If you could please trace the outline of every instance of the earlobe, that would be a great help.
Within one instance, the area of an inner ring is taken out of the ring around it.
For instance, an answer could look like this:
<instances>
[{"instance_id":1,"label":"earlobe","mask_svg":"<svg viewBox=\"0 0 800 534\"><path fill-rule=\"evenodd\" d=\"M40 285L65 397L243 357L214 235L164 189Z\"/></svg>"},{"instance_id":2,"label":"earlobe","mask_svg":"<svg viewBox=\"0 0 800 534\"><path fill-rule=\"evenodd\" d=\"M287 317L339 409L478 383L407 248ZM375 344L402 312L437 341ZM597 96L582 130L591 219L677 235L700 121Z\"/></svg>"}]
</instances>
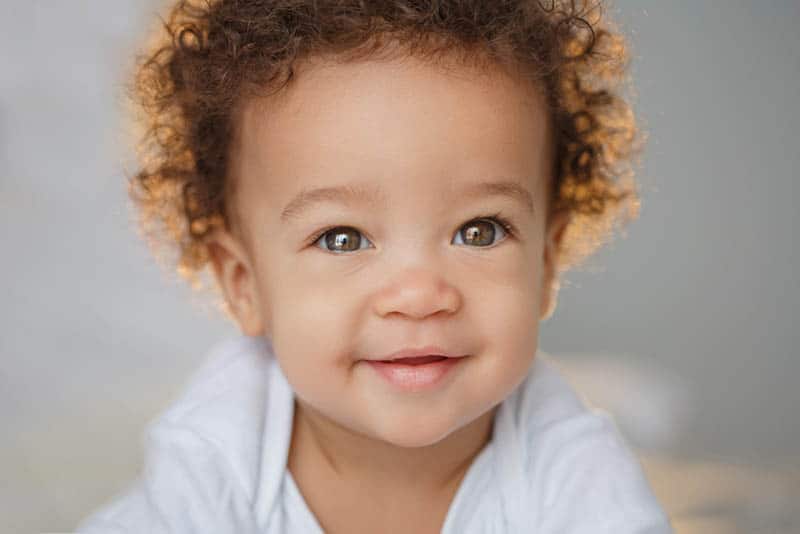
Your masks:
<instances>
[{"instance_id":1,"label":"earlobe","mask_svg":"<svg viewBox=\"0 0 800 534\"><path fill-rule=\"evenodd\" d=\"M249 256L239 240L225 230L217 230L208 238L207 243L210 260L219 287L228 307L229 311L238 324L243 334L250 336L264 336L264 329L258 295L258 289Z\"/></svg>"},{"instance_id":2,"label":"earlobe","mask_svg":"<svg viewBox=\"0 0 800 534\"><path fill-rule=\"evenodd\" d=\"M554 279L543 289L542 304L540 316L540 321L546 321L554 314L557 304L558 295L560 287L560 282L557 278Z\"/></svg>"},{"instance_id":3,"label":"earlobe","mask_svg":"<svg viewBox=\"0 0 800 534\"><path fill-rule=\"evenodd\" d=\"M559 257L565 231L571 220L571 213L563 211L552 215L546 229L543 255L541 289L540 316L540 321L544 321L550 318L555 311L560 285Z\"/></svg>"}]
</instances>

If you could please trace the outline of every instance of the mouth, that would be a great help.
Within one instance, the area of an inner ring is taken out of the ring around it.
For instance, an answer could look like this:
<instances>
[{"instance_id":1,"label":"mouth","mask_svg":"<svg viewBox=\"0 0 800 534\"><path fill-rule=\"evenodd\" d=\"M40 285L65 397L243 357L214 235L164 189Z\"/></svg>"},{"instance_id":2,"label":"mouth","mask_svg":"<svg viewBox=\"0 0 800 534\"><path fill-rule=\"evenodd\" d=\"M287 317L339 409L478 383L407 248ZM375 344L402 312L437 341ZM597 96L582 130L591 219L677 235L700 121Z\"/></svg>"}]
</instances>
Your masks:
<instances>
[{"instance_id":1,"label":"mouth","mask_svg":"<svg viewBox=\"0 0 800 534\"><path fill-rule=\"evenodd\" d=\"M435 359L441 360L451 358L460 358L462 355L450 353L438 346L432 345L415 348L405 348L375 359L373 361L383 361L400 362L412 365L429 363Z\"/></svg>"},{"instance_id":2,"label":"mouth","mask_svg":"<svg viewBox=\"0 0 800 534\"><path fill-rule=\"evenodd\" d=\"M396 358L384 360L368 360L367 363L394 389L404 392L414 392L432 389L442 384L447 376L451 375L453 371L465 357L464 356L452 357L433 354Z\"/></svg>"}]
</instances>

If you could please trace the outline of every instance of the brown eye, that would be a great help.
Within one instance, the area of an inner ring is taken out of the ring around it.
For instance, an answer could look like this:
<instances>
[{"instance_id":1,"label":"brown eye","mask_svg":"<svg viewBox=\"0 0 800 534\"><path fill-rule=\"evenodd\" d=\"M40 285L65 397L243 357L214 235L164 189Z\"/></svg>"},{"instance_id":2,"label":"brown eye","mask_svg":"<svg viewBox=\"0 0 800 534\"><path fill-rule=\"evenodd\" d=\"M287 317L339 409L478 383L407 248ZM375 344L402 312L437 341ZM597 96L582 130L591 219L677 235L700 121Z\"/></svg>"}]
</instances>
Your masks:
<instances>
[{"instance_id":1,"label":"brown eye","mask_svg":"<svg viewBox=\"0 0 800 534\"><path fill-rule=\"evenodd\" d=\"M464 244L470 246L485 247L494 244L499 229L500 236L498 241L505 237L505 231L501 225L494 221L489 219L476 219L463 226L455 236L461 238L462 242L457 244Z\"/></svg>"},{"instance_id":2,"label":"brown eye","mask_svg":"<svg viewBox=\"0 0 800 534\"><path fill-rule=\"evenodd\" d=\"M330 230L321 235L317 242L323 241L326 245L322 248L333 252L349 252L361 249L362 241L368 244L368 240L362 239L361 234L358 230L350 227L338 227Z\"/></svg>"}]
</instances>

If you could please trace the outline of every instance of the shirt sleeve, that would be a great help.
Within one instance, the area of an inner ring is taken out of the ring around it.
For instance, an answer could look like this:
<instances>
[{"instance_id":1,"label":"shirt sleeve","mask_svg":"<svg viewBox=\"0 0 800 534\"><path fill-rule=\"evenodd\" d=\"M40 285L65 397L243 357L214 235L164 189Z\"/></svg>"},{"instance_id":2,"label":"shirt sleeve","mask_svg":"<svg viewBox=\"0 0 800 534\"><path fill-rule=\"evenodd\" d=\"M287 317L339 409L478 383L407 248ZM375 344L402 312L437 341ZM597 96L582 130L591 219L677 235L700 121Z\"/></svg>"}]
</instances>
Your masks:
<instances>
[{"instance_id":1,"label":"shirt sleeve","mask_svg":"<svg viewBox=\"0 0 800 534\"><path fill-rule=\"evenodd\" d=\"M601 412L588 412L558 424L559 428L551 434L557 437L548 446L547 465L542 467L547 473L544 491L543 525L541 531L546 533L595 534L672 534L673 530L668 518L660 506L650 488L640 463L628 448L610 416Z\"/></svg>"},{"instance_id":2,"label":"shirt sleeve","mask_svg":"<svg viewBox=\"0 0 800 534\"><path fill-rule=\"evenodd\" d=\"M87 518L75 530L84 534L110 534L224 532L239 532L250 533L256 531L251 507L230 471L226 469L227 461L212 444L204 440L192 431L173 424L163 422L148 432L147 456L143 473L126 491Z\"/></svg>"}]
</instances>

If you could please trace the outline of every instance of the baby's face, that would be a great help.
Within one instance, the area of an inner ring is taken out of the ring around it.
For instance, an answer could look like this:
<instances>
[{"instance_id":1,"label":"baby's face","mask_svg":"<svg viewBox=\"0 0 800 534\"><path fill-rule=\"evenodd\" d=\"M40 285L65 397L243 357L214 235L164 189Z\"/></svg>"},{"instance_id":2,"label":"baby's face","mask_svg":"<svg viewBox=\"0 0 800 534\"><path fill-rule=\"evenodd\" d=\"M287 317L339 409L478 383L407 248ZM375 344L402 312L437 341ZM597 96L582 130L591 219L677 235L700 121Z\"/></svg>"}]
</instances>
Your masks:
<instances>
[{"instance_id":1,"label":"baby's face","mask_svg":"<svg viewBox=\"0 0 800 534\"><path fill-rule=\"evenodd\" d=\"M536 352L539 322L550 295L557 227L546 227L546 188L551 160L547 150L548 126L542 100L537 92L497 73L485 78L460 66L451 72L410 59L385 63L371 62L300 69L290 89L281 98L248 103L241 117L240 142L234 154L236 188L235 207L241 226L241 238L223 239L216 264L232 309L246 334L269 336L280 364L297 397L326 417L357 432L401 446L431 445L480 416L502 401L523 379ZM450 355L464 356L434 383L406 389L391 382L369 362L403 349L436 346Z\"/></svg>"}]
</instances>

